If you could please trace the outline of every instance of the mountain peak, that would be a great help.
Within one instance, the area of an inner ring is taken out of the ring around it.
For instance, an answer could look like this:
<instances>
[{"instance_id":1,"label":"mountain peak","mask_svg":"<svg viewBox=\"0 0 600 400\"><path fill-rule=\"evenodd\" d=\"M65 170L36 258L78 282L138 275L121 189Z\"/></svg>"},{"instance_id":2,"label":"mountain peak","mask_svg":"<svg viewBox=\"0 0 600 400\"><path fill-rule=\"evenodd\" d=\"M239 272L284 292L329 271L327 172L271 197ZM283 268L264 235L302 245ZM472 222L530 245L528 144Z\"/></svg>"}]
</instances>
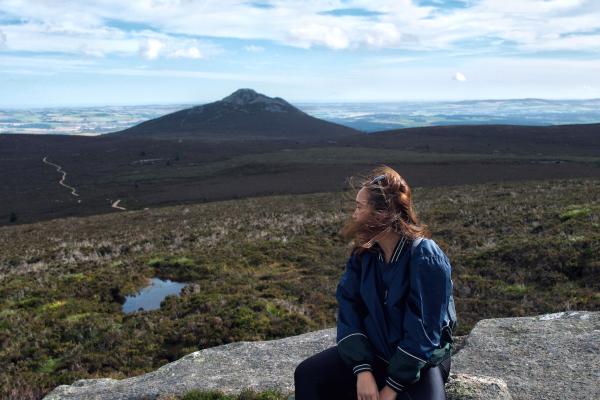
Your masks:
<instances>
[{"instance_id":1,"label":"mountain peak","mask_svg":"<svg viewBox=\"0 0 600 400\"><path fill-rule=\"evenodd\" d=\"M228 96L222 99L222 101L227 102L238 104L249 104L256 101L262 99L271 99L264 95L259 93L252 89L248 88L242 88L237 90Z\"/></svg>"},{"instance_id":2,"label":"mountain peak","mask_svg":"<svg viewBox=\"0 0 600 400\"><path fill-rule=\"evenodd\" d=\"M222 99L221 102L231 104L237 106L245 106L249 105L260 104L265 107L265 110L278 112L285 111L300 111L284 100L278 97L272 98L257 92L255 90L248 88L242 88L237 90L230 95Z\"/></svg>"},{"instance_id":3,"label":"mountain peak","mask_svg":"<svg viewBox=\"0 0 600 400\"><path fill-rule=\"evenodd\" d=\"M312 141L322 140L326 138L336 138L359 133L353 129L312 117L279 97L272 98L248 88L242 88L218 101L182 110L139 124L124 131L132 135L153 135L157 137L162 137L168 135L181 135L181 137L208 137L212 139L222 136L227 139L267 138L288 139Z\"/></svg>"}]
</instances>

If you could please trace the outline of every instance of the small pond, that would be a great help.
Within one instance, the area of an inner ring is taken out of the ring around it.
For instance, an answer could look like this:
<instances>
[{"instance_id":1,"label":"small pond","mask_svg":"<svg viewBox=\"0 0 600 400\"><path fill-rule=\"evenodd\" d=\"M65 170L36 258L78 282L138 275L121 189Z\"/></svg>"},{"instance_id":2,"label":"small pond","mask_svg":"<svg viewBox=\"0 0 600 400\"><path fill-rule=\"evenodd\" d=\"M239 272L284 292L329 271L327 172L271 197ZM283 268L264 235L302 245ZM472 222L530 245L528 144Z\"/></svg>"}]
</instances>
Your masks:
<instances>
[{"instance_id":1,"label":"small pond","mask_svg":"<svg viewBox=\"0 0 600 400\"><path fill-rule=\"evenodd\" d=\"M126 296L124 304L122 306L122 311L126 313L130 313L142 310L145 311L159 309L161 301L166 297L170 295L179 295L185 284L169 280L162 280L158 278L152 278L150 285L140 290L140 292L133 296Z\"/></svg>"}]
</instances>

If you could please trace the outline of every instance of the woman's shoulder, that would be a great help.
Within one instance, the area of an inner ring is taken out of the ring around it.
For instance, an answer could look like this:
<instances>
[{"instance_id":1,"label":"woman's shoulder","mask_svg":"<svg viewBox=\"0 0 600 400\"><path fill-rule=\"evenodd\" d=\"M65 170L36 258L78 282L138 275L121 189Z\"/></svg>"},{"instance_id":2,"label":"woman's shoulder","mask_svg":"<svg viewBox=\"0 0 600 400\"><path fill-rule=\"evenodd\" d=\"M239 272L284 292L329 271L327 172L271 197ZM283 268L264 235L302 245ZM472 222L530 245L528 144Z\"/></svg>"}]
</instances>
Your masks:
<instances>
[{"instance_id":1,"label":"woman's shoulder","mask_svg":"<svg viewBox=\"0 0 600 400\"><path fill-rule=\"evenodd\" d=\"M362 263L362 259L365 255L365 251L362 251L355 247L355 248L352 249L350 254L347 260L347 265L349 265L355 267L360 267L361 263Z\"/></svg>"},{"instance_id":2,"label":"woman's shoulder","mask_svg":"<svg viewBox=\"0 0 600 400\"><path fill-rule=\"evenodd\" d=\"M442 260L449 263L449 259L443 250L439 246L434 239L428 238L421 238L420 242L415 247L412 252L412 258L423 259L437 259Z\"/></svg>"}]
</instances>

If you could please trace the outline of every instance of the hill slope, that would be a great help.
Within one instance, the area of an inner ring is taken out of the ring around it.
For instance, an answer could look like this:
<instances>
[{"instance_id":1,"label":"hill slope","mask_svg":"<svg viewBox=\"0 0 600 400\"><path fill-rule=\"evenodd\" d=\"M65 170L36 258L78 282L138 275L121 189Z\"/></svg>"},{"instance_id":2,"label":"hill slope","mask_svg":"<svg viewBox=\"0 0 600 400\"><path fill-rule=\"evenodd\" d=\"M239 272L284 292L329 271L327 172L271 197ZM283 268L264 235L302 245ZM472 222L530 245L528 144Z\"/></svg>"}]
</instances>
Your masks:
<instances>
[{"instance_id":1,"label":"hill slope","mask_svg":"<svg viewBox=\"0 0 600 400\"><path fill-rule=\"evenodd\" d=\"M240 89L219 101L186 109L147 121L125 130L108 134L108 136L119 135L169 138L178 137L201 137L219 140L269 138L282 138L309 141L332 139L361 134L354 129L312 117L278 97L272 98L256 92L251 89Z\"/></svg>"},{"instance_id":2,"label":"hill slope","mask_svg":"<svg viewBox=\"0 0 600 400\"><path fill-rule=\"evenodd\" d=\"M600 152L600 124L577 124L575 125L536 126L512 125L459 125L422 127L380 131L355 137L349 137L338 141L338 145L343 146L361 145L362 146L430 152L494 154L557 155L567 154L575 156L597 156Z\"/></svg>"}]
</instances>

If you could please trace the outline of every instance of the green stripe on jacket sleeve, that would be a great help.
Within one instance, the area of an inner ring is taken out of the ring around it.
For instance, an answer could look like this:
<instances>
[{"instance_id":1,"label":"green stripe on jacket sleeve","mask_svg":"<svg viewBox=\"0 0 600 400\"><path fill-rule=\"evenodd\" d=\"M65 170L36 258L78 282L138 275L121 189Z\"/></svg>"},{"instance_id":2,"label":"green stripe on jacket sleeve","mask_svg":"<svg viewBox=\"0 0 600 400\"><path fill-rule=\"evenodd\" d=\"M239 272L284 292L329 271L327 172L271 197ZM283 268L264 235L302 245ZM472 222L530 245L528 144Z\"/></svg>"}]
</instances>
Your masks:
<instances>
[{"instance_id":1,"label":"green stripe on jacket sleeve","mask_svg":"<svg viewBox=\"0 0 600 400\"><path fill-rule=\"evenodd\" d=\"M337 349L340 356L344 363L350 367L355 375L364 371L372 371L372 366L374 362L374 352L371 344L367 336L361 333L354 333L348 335L340 340L337 345Z\"/></svg>"},{"instance_id":2,"label":"green stripe on jacket sleeve","mask_svg":"<svg viewBox=\"0 0 600 400\"><path fill-rule=\"evenodd\" d=\"M418 381L420 378L421 369L426 365L425 361L408 353L400 348L399 348L391 359L387 369L388 376L386 382L388 385L397 391L402 391L404 387Z\"/></svg>"}]
</instances>

